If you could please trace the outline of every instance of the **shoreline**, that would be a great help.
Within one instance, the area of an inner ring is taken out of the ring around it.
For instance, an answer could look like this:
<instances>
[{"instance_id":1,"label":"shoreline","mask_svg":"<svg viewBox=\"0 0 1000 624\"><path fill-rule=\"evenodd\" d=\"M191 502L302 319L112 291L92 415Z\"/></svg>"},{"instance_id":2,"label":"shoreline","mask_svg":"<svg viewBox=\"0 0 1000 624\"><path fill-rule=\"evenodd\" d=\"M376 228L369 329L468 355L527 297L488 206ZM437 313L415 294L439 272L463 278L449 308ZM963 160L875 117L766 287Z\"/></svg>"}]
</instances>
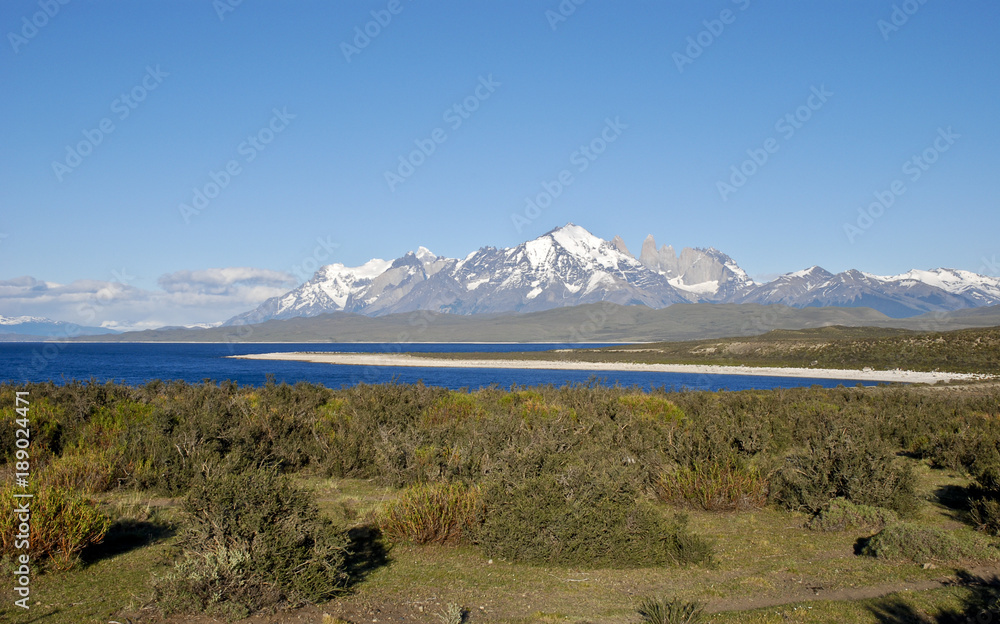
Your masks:
<instances>
[{"instance_id":1,"label":"shoreline","mask_svg":"<svg viewBox=\"0 0 1000 624\"><path fill-rule=\"evenodd\" d=\"M384 354L331 352L327 353L292 352L267 353L226 356L237 359L296 361L342 365L400 367L467 368L565 370L577 370L739 375L827 379L876 382L933 383L944 381L964 381L990 379L991 375L964 373L928 372L895 370L821 369L785 367L759 367L698 364L645 364L625 362L613 363L543 360L483 360L469 359L449 360L416 357L408 354Z\"/></svg>"}]
</instances>

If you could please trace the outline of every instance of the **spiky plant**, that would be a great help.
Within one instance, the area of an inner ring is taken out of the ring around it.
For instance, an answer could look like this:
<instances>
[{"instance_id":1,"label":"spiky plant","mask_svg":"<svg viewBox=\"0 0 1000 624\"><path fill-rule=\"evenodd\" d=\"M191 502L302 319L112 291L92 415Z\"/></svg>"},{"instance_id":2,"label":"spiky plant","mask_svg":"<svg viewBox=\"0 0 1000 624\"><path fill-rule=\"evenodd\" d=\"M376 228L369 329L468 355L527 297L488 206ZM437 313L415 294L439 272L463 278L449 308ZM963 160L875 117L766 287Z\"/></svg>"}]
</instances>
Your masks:
<instances>
[{"instance_id":1,"label":"spiky plant","mask_svg":"<svg viewBox=\"0 0 1000 624\"><path fill-rule=\"evenodd\" d=\"M659 599L651 598L646 598L639 605L638 612L646 624L695 624L703 621L703 607L697 602L690 602L675 598L670 599L664 598Z\"/></svg>"},{"instance_id":2,"label":"spiky plant","mask_svg":"<svg viewBox=\"0 0 1000 624\"><path fill-rule=\"evenodd\" d=\"M460 606L455 604L448 604L446 608L436 616L444 624L461 624L464 622L467 615L467 610Z\"/></svg>"}]
</instances>

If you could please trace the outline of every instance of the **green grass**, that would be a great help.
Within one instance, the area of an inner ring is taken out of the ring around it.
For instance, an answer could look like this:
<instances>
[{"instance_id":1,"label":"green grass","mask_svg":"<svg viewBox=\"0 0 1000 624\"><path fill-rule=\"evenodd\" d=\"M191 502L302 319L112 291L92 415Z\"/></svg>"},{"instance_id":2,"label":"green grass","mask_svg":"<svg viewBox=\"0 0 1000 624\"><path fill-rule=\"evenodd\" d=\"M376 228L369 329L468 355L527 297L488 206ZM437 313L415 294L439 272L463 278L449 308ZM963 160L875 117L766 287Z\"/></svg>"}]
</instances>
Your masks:
<instances>
[{"instance_id":1,"label":"green grass","mask_svg":"<svg viewBox=\"0 0 1000 624\"><path fill-rule=\"evenodd\" d=\"M166 572L176 551L175 539L168 527L176 515L167 507L156 520L157 527L151 523L113 526L102 544L90 548L83 553L83 563L70 571L46 571L31 578L31 607L28 612L12 605L12 600L4 600L0 605L0 621L18 623L38 622L46 624L105 624L111 620L120 619L123 623L122 614L136 613L150 599L152 574ZM105 499L105 508L113 513L116 508L121 511L120 504L134 507L137 497L130 494L117 494ZM5 563L0 563L5 581L9 578ZM136 515L133 511L125 514L135 519Z\"/></svg>"},{"instance_id":2,"label":"green grass","mask_svg":"<svg viewBox=\"0 0 1000 624\"><path fill-rule=\"evenodd\" d=\"M917 332L901 329L836 326L801 330L776 330L757 336L676 342L658 342L600 348L538 352L472 353L423 353L414 355L427 358L504 360L509 359L580 361L609 363L628 362L651 364L700 364L855 369L869 367L878 370L896 369L972 373L1000 374L1000 327L939 332Z\"/></svg>"},{"instance_id":3,"label":"green grass","mask_svg":"<svg viewBox=\"0 0 1000 624\"><path fill-rule=\"evenodd\" d=\"M631 570L587 569L525 565L489 559L473 547L399 544L390 550L390 563L374 569L349 595L321 606L322 610L335 616L395 605L396 610L413 608L414 621L434 622L434 613L449 604L469 606L473 622L528 624L551 622L586 622L633 623L640 596L664 595L713 605L738 603L744 606L739 612L710 613L706 620L719 623L794 622L885 622L875 617L881 608L936 614L960 610L973 591L963 587L904 593L881 599L854 601L821 601L824 594L867 587L920 582L950 573L946 565L931 571L912 564L855 556L854 547L862 532L817 533L806 528L807 516L769 508L751 512L731 513L689 512L691 529L715 544L715 567L646 568ZM149 597L151 573L165 571L175 551L171 537L96 561L74 572L44 574L33 580L33 591L40 603L29 614L45 624L105 623L133 612ZM347 504L356 507L358 520L403 492L362 480L330 480L311 477L297 480L317 493L321 509L334 516ZM947 471L929 469L922 462L917 471L922 492L932 492L944 485L965 483L964 477ZM947 530L956 526L950 510L935 501L925 499L917 513L922 522ZM820 587L816 602L797 601L763 609L751 609L755 601ZM0 605L0 615L15 623L28 621L7 604ZM416 608L431 592L435 600L421 613ZM121 500L117 493L107 500Z\"/></svg>"}]
</instances>

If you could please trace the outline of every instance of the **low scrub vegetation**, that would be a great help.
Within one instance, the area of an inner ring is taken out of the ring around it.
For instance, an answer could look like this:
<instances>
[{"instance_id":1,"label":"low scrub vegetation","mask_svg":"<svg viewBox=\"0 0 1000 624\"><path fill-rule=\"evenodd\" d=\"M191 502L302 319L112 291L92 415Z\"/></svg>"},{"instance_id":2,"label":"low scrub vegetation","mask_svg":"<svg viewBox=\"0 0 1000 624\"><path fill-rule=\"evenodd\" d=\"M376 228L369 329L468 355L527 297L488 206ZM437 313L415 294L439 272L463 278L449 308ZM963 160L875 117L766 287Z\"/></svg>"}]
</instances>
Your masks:
<instances>
[{"instance_id":1,"label":"low scrub vegetation","mask_svg":"<svg viewBox=\"0 0 1000 624\"><path fill-rule=\"evenodd\" d=\"M869 367L879 370L897 369L925 371L944 371L970 373L1000 374L1000 362L996 357L1000 344L1000 328L979 328L937 332L915 331L885 328L832 326L798 330L776 330L758 336L622 345L597 349L575 349L571 357L590 361L615 362L676 363L857 369ZM551 359L552 355L544 352L475 354L475 358L514 359ZM427 354L431 357L454 357L450 354Z\"/></svg>"},{"instance_id":2,"label":"low scrub vegetation","mask_svg":"<svg viewBox=\"0 0 1000 624\"><path fill-rule=\"evenodd\" d=\"M991 542L970 531L947 531L938 527L925 526L917 523L901 522L886 527L867 540L861 550L861 554L889 560L907 560L919 563L970 560L995 560L1000 558L1000 550Z\"/></svg>"},{"instance_id":3,"label":"low scrub vegetation","mask_svg":"<svg viewBox=\"0 0 1000 624\"><path fill-rule=\"evenodd\" d=\"M647 567L705 562L710 558L710 547L705 541L691 533L683 516L666 517L647 501L641 499L622 470L605 472L575 465L561 472L547 471L515 480L501 478L492 480L484 487L484 500L487 512L475 538L486 554L517 562L594 567Z\"/></svg>"},{"instance_id":4,"label":"low scrub vegetation","mask_svg":"<svg viewBox=\"0 0 1000 624\"><path fill-rule=\"evenodd\" d=\"M808 528L818 531L854 531L872 534L880 531L888 525L899 521L899 516L892 510L860 504L856 504L844 499L837 498L828 502L807 522Z\"/></svg>"},{"instance_id":5,"label":"low scrub vegetation","mask_svg":"<svg viewBox=\"0 0 1000 624\"><path fill-rule=\"evenodd\" d=\"M384 501L367 501L354 529L398 542L470 545L487 557L547 566L627 568L713 563L712 545L687 523L683 513L692 513L704 527L705 511L729 513L765 507L808 513L810 529L868 534L863 553L888 560L918 561L996 558L989 536L1000 532L1000 389L987 386L970 391L885 387L726 392L649 392L596 386L538 387L457 392L416 384L359 385L338 390L307 384L240 387L233 383L195 384L155 382L139 387L81 383L32 385L32 454L38 509L52 535L31 542L53 567L69 567L114 525L149 532L144 520L121 525L85 497L167 497L184 500L178 552L155 583L154 603L161 612L207 612L228 618L285 605L327 600L349 585L360 568L346 529L323 519L310 493L292 486L290 476L362 480L389 492ZM909 522L919 501L912 466L919 462L964 474L954 516L981 530L946 531ZM0 470L8 479L14 471L13 386L0 386ZM10 557L11 514L6 493L0 500L3 555Z\"/></svg>"},{"instance_id":6,"label":"low scrub vegetation","mask_svg":"<svg viewBox=\"0 0 1000 624\"><path fill-rule=\"evenodd\" d=\"M840 497L852 502L870 506L884 507L905 514L911 512L916 504L914 489L915 481L911 469L897 461L890 447L882 440L853 432L843 423L831 421L821 425L801 446L787 455L774 480L773 496L776 501L787 508L816 513L830 500Z\"/></svg>"},{"instance_id":7,"label":"low scrub vegetation","mask_svg":"<svg viewBox=\"0 0 1000 624\"><path fill-rule=\"evenodd\" d=\"M322 518L307 492L296 488L286 479L269 470L260 469L211 477L193 488L184 503L189 528L184 540L184 552L172 571L156 582L156 605L164 612L204 612L235 618L283 603L292 604L329 599L346 585L347 534Z\"/></svg>"}]
</instances>

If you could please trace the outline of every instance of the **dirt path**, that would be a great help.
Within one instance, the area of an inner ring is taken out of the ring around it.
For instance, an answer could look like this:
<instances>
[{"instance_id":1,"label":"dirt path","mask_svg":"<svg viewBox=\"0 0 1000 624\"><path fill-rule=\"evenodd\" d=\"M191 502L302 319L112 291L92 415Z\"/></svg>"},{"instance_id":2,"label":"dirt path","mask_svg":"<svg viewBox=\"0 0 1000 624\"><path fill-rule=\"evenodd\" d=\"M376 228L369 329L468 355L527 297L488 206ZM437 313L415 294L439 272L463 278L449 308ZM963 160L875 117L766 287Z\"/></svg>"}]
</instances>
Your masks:
<instances>
[{"instance_id":1,"label":"dirt path","mask_svg":"<svg viewBox=\"0 0 1000 624\"><path fill-rule=\"evenodd\" d=\"M984 584L1000 576L1000 565L994 565L967 569L968 574L976 580L961 580L957 574L946 574L937 579L870 586L830 589L811 585L807 582L792 584L778 594L747 597L737 597L710 601L706 608L706 612L740 611L814 601L852 601L876 598L904 591L919 592L966 584Z\"/></svg>"},{"instance_id":2,"label":"dirt path","mask_svg":"<svg viewBox=\"0 0 1000 624\"><path fill-rule=\"evenodd\" d=\"M969 568L966 574L944 573L938 579L849 588L827 589L810 585L808 581L789 581L785 588L773 594L735 597L710 601L706 607L708 613L741 611L819 601L854 601L878 598L900 592L919 592L963 585L970 586L994 583L1000 574L1000 565ZM444 604L395 601L389 600L375 604L372 600L352 596L320 606L310 606L271 615L261 615L240 621L236 624L322 624L325 613L352 624L403 622L417 624L430 624L441 621L437 616ZM148 619L141 617L132 619L132 624L226 624L225 621L203 616L187 616L164 619ZM473 612L469 622L503 622L510 618L523 618L525 614L493 612L487 615ZM516 601L511 601L512 611L517 611Z\"/></svg>"}]
</instances>

